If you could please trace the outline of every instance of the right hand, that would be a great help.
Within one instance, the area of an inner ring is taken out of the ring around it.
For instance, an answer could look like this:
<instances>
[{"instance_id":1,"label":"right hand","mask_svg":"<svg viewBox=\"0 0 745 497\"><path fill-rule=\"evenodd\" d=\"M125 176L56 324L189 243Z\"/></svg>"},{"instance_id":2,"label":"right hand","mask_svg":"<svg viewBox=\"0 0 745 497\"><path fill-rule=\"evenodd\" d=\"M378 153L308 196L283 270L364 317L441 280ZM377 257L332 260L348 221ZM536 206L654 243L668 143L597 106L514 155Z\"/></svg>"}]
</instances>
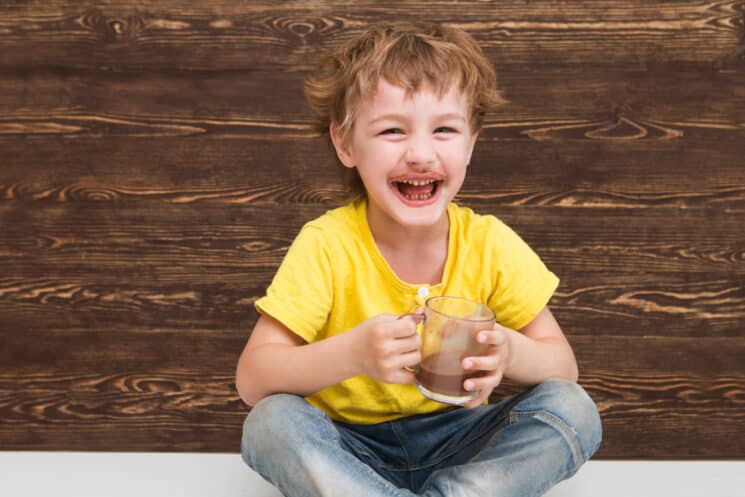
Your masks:
<instances>
[{"instance_id":1,"label":"right hand","mask_svg":"<svg viewBox=\"0 0 745 497\"><path fill-rule=\"evenodd\" d=\"M385 383L407 384L414 382L414 374L403 368L416 366L420 361L421 357L420 353L421 339L416 330L416 320L410 316L401 317L391 314L381 314L364 321L349 332L354 334L353 350L362 374L366 375L375 380Z\"/></svg>"}]
</instances>

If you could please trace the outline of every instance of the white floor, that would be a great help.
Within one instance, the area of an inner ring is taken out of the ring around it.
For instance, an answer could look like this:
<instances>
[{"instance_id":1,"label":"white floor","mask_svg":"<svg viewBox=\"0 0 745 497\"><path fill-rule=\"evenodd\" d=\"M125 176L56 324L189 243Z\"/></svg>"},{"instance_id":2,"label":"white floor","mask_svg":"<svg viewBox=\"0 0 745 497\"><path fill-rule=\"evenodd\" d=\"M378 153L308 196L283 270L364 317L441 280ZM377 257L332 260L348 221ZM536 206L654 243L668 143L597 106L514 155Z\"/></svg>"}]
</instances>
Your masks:
<instances>
[{"instance_id":1,"label":"white floor","mask_svg":"<svg viewBox=\"0 0 745 497\"><path fill-rule=\"evenodd\" d=\"M0 452L0 496L17 497L132 497L161 497L168 496L191 497L282 497L278 492L245 466L237 454L127 453L10 452ZM573 478L558 485L548 493L548 497L745 497L745 461L699 461L695 462L647 461L591 461Z\"/></svg>"}]
</instances>

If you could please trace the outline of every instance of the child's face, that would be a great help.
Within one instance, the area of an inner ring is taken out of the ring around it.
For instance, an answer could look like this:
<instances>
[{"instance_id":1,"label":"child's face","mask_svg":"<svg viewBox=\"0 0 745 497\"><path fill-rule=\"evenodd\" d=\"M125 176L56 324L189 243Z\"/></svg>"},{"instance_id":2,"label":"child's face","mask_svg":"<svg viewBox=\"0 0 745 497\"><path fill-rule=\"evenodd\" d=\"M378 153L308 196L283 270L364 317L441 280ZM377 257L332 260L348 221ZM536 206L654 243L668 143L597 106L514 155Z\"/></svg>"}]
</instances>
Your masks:
<instances>
[{"instance_id":1,"label":"child's face","mask_svg":"<svg viewBox=\"0 0 745 497\"><path fill-rule=\"evenodd\" d=\"M427 84L408 98L404 88L393 85L381 78L375 94L361 103L356 111L354 127L343 145L332 127L332 137L342 163L349 168L356 167L367 191L369 206L382 219L407 227L434 225L446 215L446 208L462 185L476 138L469 125L469 106L465 97L453 88L440 99Z\"/></svg>"}]
</instances>

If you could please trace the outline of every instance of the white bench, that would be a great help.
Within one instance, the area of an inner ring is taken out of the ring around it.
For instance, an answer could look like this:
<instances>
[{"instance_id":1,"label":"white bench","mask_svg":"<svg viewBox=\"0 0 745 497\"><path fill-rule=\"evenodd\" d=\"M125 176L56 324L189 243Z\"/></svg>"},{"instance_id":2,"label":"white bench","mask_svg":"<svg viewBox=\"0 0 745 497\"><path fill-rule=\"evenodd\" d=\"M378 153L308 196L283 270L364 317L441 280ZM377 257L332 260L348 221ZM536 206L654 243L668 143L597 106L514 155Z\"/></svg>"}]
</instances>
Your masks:
<instances>
[{"instance_id":1,"label":"white bench","mask_svg":"<svg viewBox=\"0 0 745 497\"><path fill-rule=\"evenodd\" d=\"M167 497L282 497L278 492L245 466L238 454L153 453L42 452L0 452L0 495L11 497ZM573 478L560 484L548 493L548 497L745 497L745 461L699 461L695 462L661 461L591 461Z\"/></svg>"}]
</instances>

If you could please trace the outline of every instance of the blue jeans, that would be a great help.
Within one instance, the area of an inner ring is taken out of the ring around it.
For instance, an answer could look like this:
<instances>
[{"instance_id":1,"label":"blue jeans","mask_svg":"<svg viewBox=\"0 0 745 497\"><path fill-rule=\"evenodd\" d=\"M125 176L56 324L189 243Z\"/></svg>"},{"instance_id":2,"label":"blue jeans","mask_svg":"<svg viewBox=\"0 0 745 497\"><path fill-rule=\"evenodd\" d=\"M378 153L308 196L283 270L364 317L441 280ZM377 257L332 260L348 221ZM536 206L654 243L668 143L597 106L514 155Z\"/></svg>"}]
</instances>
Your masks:
<instances>
[{"instance_id":1,"label":"blue jeans","mask_svg":"<svg viewBox=\"0 0 745 497\"><path fill-rule=\"evenodd\" d=\"M441 413L409 417L372 425L352 425L333 421L323 412L311 406L301 397L285 394L271 395L258 403L245 418L242 441L242 457L246 463L287 497L341 496L345 497L420 496L523 497L540 496L557 483L573 475L597 450L602 439L601 421L596 406L586 392L576 383L561 380L550 380L497 404L481 406L473 409L457 408Z\"/></svg>"}]
</instances>

